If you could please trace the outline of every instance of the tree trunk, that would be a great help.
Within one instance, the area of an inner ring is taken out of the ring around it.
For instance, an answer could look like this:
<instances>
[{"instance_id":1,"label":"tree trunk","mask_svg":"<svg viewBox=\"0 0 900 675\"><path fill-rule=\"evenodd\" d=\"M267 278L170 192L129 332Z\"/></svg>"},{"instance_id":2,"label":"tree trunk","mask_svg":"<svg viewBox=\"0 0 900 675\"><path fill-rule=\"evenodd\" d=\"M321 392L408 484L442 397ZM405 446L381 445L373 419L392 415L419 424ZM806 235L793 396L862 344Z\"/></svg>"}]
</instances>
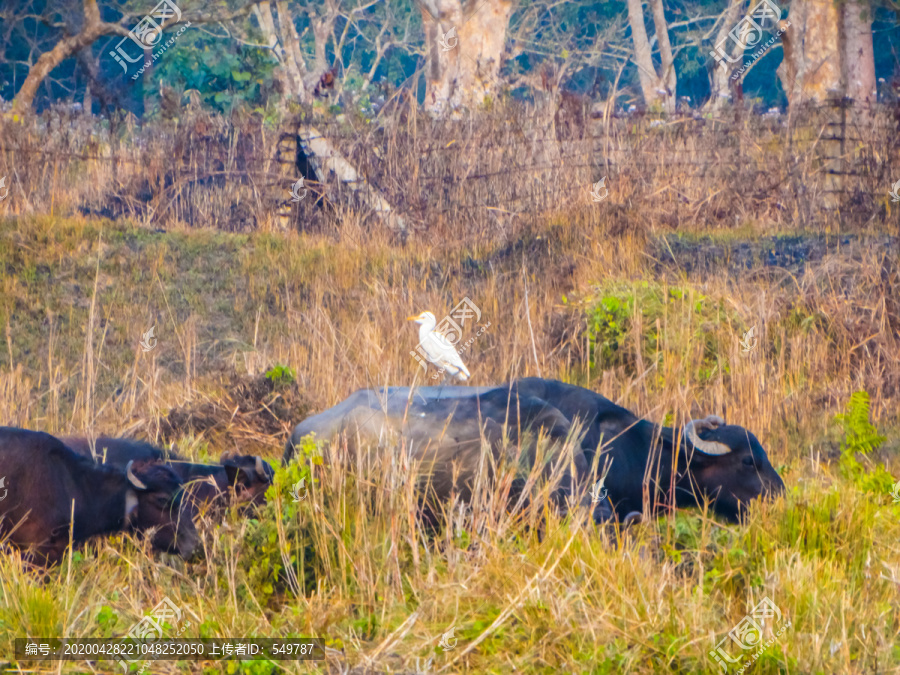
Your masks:
<instances>
[{"instance_id":1,"label":"tree trunk","mask_svg":"<svg viewBox=\"0 0 900 675\"><path fill-rule=\"evenodd\" d=\"M631 28L634 56L634 61L638 69L639 81L645 103L649 108L657 100L656 85L658 77L653 64L651 48L645 27L641 0L627 0L629 24Z\"/></svg>"},{"instance_id":2,"label":"tree trunk","mask_svg":"<svg viewBox=\"0 0 900 675\"><path fill-rule=\"evenodd\" d=\"M845 95L859 103L871 104L876 102L876 87L872 29L871 25L872 13L869 0L847 0L843 6L843 74L846 85Z\"/></svg>"},{"instance_id":3,"label":"tree trunk","mask_svg":"<svg viewBox=\"0 0 900 675\"><path fill-rule=\"evenodd\" d=\"M711 73L711 91L710 98L704 107L709 110L716 111L722 107L730 96L731 85L730 80L734 68L730 64L738 62L742 59L744 50L741 46L732 40L728 40L728 34L736 26L741 10L744 5L744 0L731 0L723 16L723 22L715 38L715 46L723 52L709 52L720 61Z\"/></svg>"},{"instance_id":4,"label":"tree trunk","mask_svg":"<svg viewBox=\"0 0 900 675\"><path fill-rule=\"evenodd\" d=\"M509 22L513 7L512 0L488 0L483 3L476 0L424 0L420 3L425 31L427 56L425 109L439 115L461 108L474 108L495 93L499 83L499 75Z\"/></svg>"},{"instance_id":5,"label":"tree trunk","mask_svg":"<svg viewBox=\"0 0 900 675\"><path fill-rule=\"evenodd\" d=\"M676 108L676 96L677 78L674 63L674 58L668 34L668 30L663 7L662 0L649 0L652 10L657 39L660 46L661 68L661 75L659 79L660 90L664 90L666 94L659 94L663 101L663 108L668 113L674 113Z\"/></svg>"},{"instance_id":6,"label":"tree trunk","mask_svg":"<svg viewBox=\"0 0 900 675\"><path fill-rule=\"evenodd\" d=\"M323 182L332 175L355 195L365 206L373 211L392 229L401 231L407 229L407 223L382 196L355 168L329 139L321 134L315 127L301 124L297 130L301 146L305 153L311 160L316 173Z\"/></svg>"},{"instance_id":7,"label":"tree trunk","mask_svg":"<svg viewBox=\"0 0 900 675\"><path fill-rule=\"evenodd\" d=\"M634 50L634 60L639 72L639 80L645 104L648 108L658 107L667 112L675 112L677 78L674 67L674 61L661 0L649 0L653 14L657 38L660 45L662 75L658 74L653 63L651 46L646 31L641 0L627 0L628 15Z\"/></svg>"},{"instance_id":8,"label":"tree trunk","mask_svg":"<svg viewBox=\"0 0 900 675\"><path fill-rule=\"evenodd\" d=\"M792 108L803 102L821 103L842 93L841 42L839 27L840 10L834 0L794 0L791 6L790 22L782 36L784 47L784 58L777 72Z\"/></svg>"},{"instance_id":9,"label":"tree trunk","mask_svg":"<svg viewBox=\"0 0 900 675\"><path fill-rule=\"evenodd\" d=\"M286 98L293 96L302 104L307 102L309 97L304 85L300 67L297 63L291 50L285 48L276 31L274 18L269 0L265 0L256 7L254 11L266 41L281 67L274 70L274 77L280 84L280 88L283 92L281 109L283 112L283 103ZM285 15L279 6L279 23Z\"/></svg>"}]
</instances>

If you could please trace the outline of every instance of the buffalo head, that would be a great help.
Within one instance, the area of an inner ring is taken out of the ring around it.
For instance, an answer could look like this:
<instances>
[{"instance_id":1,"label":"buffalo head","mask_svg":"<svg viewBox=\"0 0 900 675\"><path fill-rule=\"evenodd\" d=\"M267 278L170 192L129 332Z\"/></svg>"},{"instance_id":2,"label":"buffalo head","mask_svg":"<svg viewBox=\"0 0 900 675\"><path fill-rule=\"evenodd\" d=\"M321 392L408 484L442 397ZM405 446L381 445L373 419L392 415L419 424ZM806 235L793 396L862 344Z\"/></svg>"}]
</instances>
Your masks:
<instances>
[{"instance_id":1,"label":"buffalo head","mask_svg":"<svg viewBox=\"0 0 900 675\"><path fill-rule=\"evenodd\" d=\"M161 550L177 552L184 558L189 558L199 544L199 538L193 523L195 511L189 500L182 500L183 491L181 480L169 467L151 460L129 461L125 471L129 484L129 490L126 495L126 519L130 527L139 530L153 529L152 545Z\"/></svg>"},{"instance_id":2,"label":"buffalo head","mask_svg":"<svg viewBox=\"0 0 900 675\"><path fill-rule=\"evenodd\" d=\"M244 456L223 456L220 461L225 470L230 485L234 487L236 502L252 504L256 505L265 503L265 493L274 480L274 471L271 465L258 456L242 455Z\"/></svg>"},{"instance_id":3,"label":"buffalo head","mask_svg":"<svg viewBox=\"0 0 900 675\"><path fill-rule=\"evenodd\" d=\"M784 483L769 461L765 451L755 436L743 427L724 424L724 420L716 416L710 416L701 420L693 420L684 425L683 436L695 451L690 456L690 474L696 486L702 494L713 500L714 511L734 522L740 518L751 501L760 497L773 497L783 492L785 488ZM685 487L679 487L679 494L684 495Z\"/></svg>"}]
</instances>

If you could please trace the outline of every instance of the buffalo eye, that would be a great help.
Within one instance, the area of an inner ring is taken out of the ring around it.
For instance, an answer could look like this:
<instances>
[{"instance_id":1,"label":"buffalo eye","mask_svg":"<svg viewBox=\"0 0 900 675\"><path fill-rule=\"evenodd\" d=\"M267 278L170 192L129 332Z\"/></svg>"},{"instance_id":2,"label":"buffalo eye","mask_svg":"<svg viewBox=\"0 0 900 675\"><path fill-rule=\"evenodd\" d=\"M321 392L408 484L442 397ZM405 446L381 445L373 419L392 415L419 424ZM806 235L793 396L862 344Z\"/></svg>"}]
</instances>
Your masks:
<instances>
[{"instance_id":1,"label":"buffalo eye","mask_svg":"<svg viewBox=\"0 0 900 675\"><path fill-rule=\"evenodd\" d=\"M752 456L748 456L744 458L743 457L742 463L747 466L754 466L754 460Z\"/></svg>"}]
</instances>

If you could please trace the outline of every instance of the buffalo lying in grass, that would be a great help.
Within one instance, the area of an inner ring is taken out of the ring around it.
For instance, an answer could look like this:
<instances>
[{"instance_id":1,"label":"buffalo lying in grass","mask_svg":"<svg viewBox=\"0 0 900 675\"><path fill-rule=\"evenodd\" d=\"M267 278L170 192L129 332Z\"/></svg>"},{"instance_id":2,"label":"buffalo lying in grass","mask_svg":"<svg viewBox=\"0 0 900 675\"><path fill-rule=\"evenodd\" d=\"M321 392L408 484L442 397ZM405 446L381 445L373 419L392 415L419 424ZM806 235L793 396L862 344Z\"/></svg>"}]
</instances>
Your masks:
<instances>
[{"instance_id":1,"label":"buffalo lying in grass","mask_svg":"<svg viewBox=\"0 0 900 675\"><path fill-rule=\"evenodd\" d=\"M681 429L661 427L639 417L590 390L553 380L527 378L499 387L420 387L412 393L405 387L357 391L345 401L298 424L285 448L284 461L289 462L302 438L311 432L325 441L347 431L348 437L381 438L387 429L399 432L413 447L415 459L425 459L431 467L436 496L445 497L451 492L454 462L462 468L459 488L464 494L480 463L482 427L493 446L503 426L543 431L552 439L562 439L577 421L584 433L574 463L577 477L566 479L560 487L562 494L571 490L577 480L596 481L588 470L599 450L598 466L610 466L604 483L616 514L620 519L643 509L645 492L652 512L663 503L684 506L695 506L709 499L716 513L731 521L737 520L751 500L782 493L784 485L755 436L742 427L725 424L715 416L689 422Z\"/></svg>"},{"instance_id":2,"label":"buffalo lying in grass","mask_svg":"<svg viewBox=\"0 0 900 675\"><path fill-rule=\"evenodd\" d=\"M4 476L8 491L0 503L0 533L9 542L23 549L32 549L39 562L55 563L60 559L69 542L71 525L73 543L80 543L94 536L126 530L153 530L152 545L158 549L177 552L187 558L194 552L199 540L194 526L191 506L182 497L181 481L170 468L153 461L141 460L130 462L124 467L100 466L73 451L56 438L46 433L0 426L0 475Z\"/></svg>"},{"instance_id":3,"label":"buffalo lying in grass","mask_svg":"<svg viewBox=\"0 0 900 675\"><path fill-rule=\"evenodd\" d=\"M85 437L60 437L64 443L81 455L94 458L96 462L124 468L129 462L140 459L164 462L184 483L187 497L197 508L206 510L212 507L212 512L220 512L229 502L236 505L251 504L257 505L265 502L265 493L274 478L274 471L270 464L259 457L250 455L234 456L223 455L219 464L202 464L183 461L174 453L169 453L146 442L127 438L97 437L92 451L91 443Z\"/></svg>"},{"instance_id":4,"label":"buffalo lying in grass","mask_svg":"<svg viewBox=\"0 0 900 675\"><path fill-rule=\"evenodd\" d=\"M704 500L710 500L716 513L731 521L737 521L750 502L757 498L777 495L784 491L784 483L770 462L765 451L755 436L743 427L726 424L715 416L689 422L679 429L658 426L637 416L596 393L578 386L539 378L526 378L513 383L510 390L516 395L544 399L570 420L579 419L586 427L582 445L588 464L599 447L602 465L608 456L613 462L605 484L619 517L642 508L645 478L649 483L648 496L651 510L663 503L671 503L673 489L677 506L697 506Z\"/></svg>"},{"instance_id":5,"label":"buffalo lying in grass","mask_svg":"<svg viewBox=\"0 0 900 675\"><path fill-rule=\"evenodd\" d=\"M318 439L330 439L345 431L352 445L358 436L369 442L383 440L386 433L399 432L409 448L411 460L418 463L430 496L437 500L447 500L454 488L463 500L469 500L476 476L483 464L488 471L504 456L512 456L504 447L507 442L523 451L519 459L529 470L534 464L538 450L537 438L540 434L548 441L543 476L550 479L572 429L570 422L557 410L542 400L523 396L509 407L509 391L501 388L486 390L475 396L440 396L438 387L416 389L416 394L409 400L409 388L390 388L386 390L360 390L332 409L309 418L297 426L286 446L283 462L289 462L294 453L294 447L306 434L315 433ZM576 491L572 476L566 467L559 467L551 498L560 511L566 511L568 498ZM594 505L594 517L598 522L610 519L612 513L607 502ZM582 452L578 449L574 455L576 476L583 475L589 470ZM484 443L492 449L492 462L482 463ZM517 479L512 487L515 495L525 484L525 479ZM591 504L591 498L587 496L581 505ZM460 387L455 389L473 392L472 388Z\"/></svg>"}]
</instances>

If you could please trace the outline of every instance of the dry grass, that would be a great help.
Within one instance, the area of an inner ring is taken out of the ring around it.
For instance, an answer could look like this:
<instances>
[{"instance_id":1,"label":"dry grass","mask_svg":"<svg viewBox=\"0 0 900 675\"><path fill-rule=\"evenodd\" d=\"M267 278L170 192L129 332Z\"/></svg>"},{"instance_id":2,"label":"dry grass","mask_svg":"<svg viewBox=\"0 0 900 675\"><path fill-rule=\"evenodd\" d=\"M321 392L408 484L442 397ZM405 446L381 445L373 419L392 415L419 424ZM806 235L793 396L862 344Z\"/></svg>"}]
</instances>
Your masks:
<instances>
[{"instance_id":1,"label":"dry grass","mask_svg":"<svg viewBox=\"0 0 900 675\"><path fill-rule=\"evenodd\" d=\"M349 214L332 220L328 233L232 234L172 225L166 234L126 223L44 216L2 221L0 234L0 317L7 349L0 349L0 415L7 424L55 432L131 433L166 443L173 441L192 457L207 458L235 448L279 460L287 430L307 413L335 404L356 388L423 381L410 352L418 338L404 317L427 308L440 317L467 296L491 325L465 356L476 386L539 373L587 386L652 420L721 412L756 433L789 487L786 497L757 507L745 525L726 525L700 510L669 513L618 543L579 513L562 522L539 501L514 518L503 509L503 484L477 492L473 505L447 504L444 527L429 532L414 517L417 505L402 447L342 467L315 466L310 500L292 504L287 488L309 469L298 464L279 472L270 505L252 521L233 513L222 526L204 525L205 557L191 564L152 553L128 536L95 541L44 579L24 570L15 554L0 557L0 651L11 654L15 636L98 636L122 633L166 595L184 608L203 636L319 635L329 640L328 672L427 672L473 672L719 672L707 653L763 596L771 597L793 624L754 666L759 673L900 673L900 508L886 495L866 492L837 468L838 433L829 421L856 389L871 393L873 421L889 438L872 458L899 476L900 322L896 241L829 238L824 255L788 273L756 265L743 273L727 266L720 252L743 240L765 252L774 224L757 219L716 239L661 238L657 212L574 206L506 229L501 236L448 236L448 222L401 244ZM296 369L294 386L265 386L262 374L277 363ZM154 672L199 672L214 665L156 662ZM749 355L740 352L739 337L755 324L760 345ZM159 345L149 353L139 349L141 334L156 323ZM708 251L712 266L690 265L682 250ZM453 626L459 644L450 652L437 647L442 634ZM56 665L7 664L12 672L51 672ZM62 671L109 672L106 664L79 663ZM277 671L314 672L313 664L282 662ZM232 672L273 673L272 665L258 664Z\"/></svg>"}]
</instances>

